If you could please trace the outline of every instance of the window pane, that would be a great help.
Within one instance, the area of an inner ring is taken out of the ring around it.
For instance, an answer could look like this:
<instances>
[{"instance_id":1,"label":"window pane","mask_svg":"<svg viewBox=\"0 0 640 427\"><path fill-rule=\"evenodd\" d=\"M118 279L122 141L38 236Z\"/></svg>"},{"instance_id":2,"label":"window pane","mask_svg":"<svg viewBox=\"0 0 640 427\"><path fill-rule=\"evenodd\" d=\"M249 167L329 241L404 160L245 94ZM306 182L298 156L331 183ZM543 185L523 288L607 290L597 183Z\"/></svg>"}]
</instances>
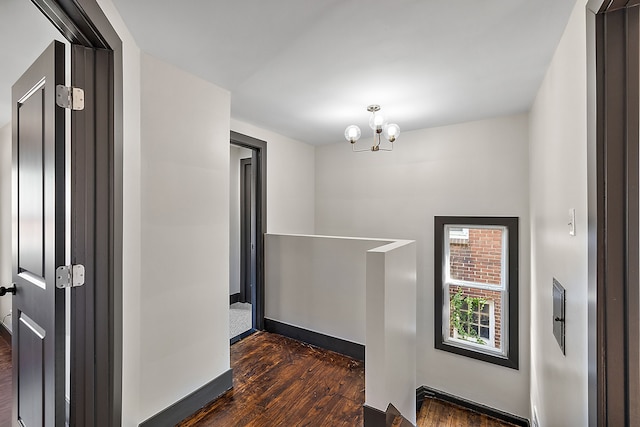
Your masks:
<instances>
[{"instance_id":1,"label":"window pane","mask_svg":"<svg viewBox=\"0 0 640 427\"><path fill-rule=\"evenodd\" d=\"M491 228L485 227L465 228L468 232L468 240L450 238L455 231L461 228L451 227L449 231L449 276L452 280L498 286L502 286L504 270L503 265L503 228Z\"/></svg>"},{"instance_id":2,"label":"window pane","mask_svg":"<svg viewBox=\"0 0 640 427\"><path fill-rule=\"evenodd\" d=\"M482 327L481 330L481 337L486 340L488 341L490 337L490 332L489 328Z\"/></svg>"},{"instance_id":3,"label":"window pane","mask_svg":"<svg viewBox=\"0 0 640 427\"><path fill-rule=\"evenodd\" d=\"M449 285L450 305L449 309L450 317L449 322L450 326L448 338L458 342L470 342L476 345L486 346L486 350L498 351L502 349L501 335L502 291L461 285Z\"/></svg>"}]
</instances>

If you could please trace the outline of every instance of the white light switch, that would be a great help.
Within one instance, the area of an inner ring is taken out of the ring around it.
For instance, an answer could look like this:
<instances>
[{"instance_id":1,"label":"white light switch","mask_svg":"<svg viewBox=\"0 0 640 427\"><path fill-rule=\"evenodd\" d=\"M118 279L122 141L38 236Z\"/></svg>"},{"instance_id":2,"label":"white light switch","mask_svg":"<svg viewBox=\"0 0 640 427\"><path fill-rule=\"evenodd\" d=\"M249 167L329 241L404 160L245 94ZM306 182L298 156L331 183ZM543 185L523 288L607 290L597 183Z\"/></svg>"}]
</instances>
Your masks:
<instances>
[{"instance_id":1,"label":"white light switch","mask_svg":"<svg viewBox=\"0 0 640 427\"><path fill-rule=\"evenodd\" d=\"M568 222L569 228L569 233L572 237L576 235L575 226L575 208L571 208L570 210L569 208L569 224Z\"/></svg>"}]
</instances>

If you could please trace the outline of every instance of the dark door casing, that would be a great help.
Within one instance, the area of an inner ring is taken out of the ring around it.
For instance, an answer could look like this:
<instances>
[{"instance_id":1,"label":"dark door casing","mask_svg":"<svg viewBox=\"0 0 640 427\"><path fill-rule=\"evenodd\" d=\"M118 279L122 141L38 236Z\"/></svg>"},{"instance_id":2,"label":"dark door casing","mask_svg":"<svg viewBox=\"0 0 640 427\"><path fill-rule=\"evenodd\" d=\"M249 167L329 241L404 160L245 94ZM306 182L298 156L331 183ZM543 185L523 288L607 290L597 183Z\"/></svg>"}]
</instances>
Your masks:
<instances>
[{"instance_id":1,"label":"dark door casing","mask_svg":"<svg viewBox=\"0 0 640 427\"><path fill-rule=\"evenodd\" d=\"M256 273L256 259L255 254L256 232L255 204L254 199L255 195L252 159L240 159L240 188L241 192L240 197L241 202L240 211L240 225L241 253L240 260L241 264L240 275L240 291L239 302L252 303L252 292L255 285Z\"/></svg>"},{"instance_id":2,"label":"dark door casing","mask_svg":"<svg viewBox=\"0 0 640 427\"><path fill-rule=\"evenodd\" d=\"M232 131L230 135L230 143L236 146L248 148L253 152L251 160L252 168L252 182L253 204L252 209L253 224L255 228L252 253L253 277L253 286L251 290L252 314L253 329L264 330L264 308L265 304L264 291L264 237L267 222L266 207L267 196L266 192L267 160L267 142Z\"/></svg>"},{"instance_id":3,"label":"dark door casing","mask_svg":"<svg viewBox=\"0 0 640 427\"><path fill-rule=\"evenodd\" d=\"M587 5L587 57L588 105L587 130L589 227L588 263L589 267L588 335L589 385L589 426L640 426L640 342L640 273L638 266L640 243L639 219L640 137L639 132L640 96L640 0L590 0Z\"/></svg>"}]
</instances>

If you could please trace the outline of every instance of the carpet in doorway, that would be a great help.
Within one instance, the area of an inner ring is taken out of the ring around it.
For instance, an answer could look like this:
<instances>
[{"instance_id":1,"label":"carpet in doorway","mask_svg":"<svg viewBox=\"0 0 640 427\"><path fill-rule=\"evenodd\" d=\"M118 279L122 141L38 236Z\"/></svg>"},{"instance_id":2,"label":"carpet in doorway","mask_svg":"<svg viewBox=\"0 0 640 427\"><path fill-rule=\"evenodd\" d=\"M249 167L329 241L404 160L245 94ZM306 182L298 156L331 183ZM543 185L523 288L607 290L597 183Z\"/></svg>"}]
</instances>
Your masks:
<instances>
[{"instance_id":1,"label":"carpet in doorway","mask_svg":"<svg viewBox=\"0 0 640 427\"><path fill-rule=\"evenodd\" d=\"M246 331L250 330L252 326L251 303L238 303L240 302L230 305L229 316L229 326L230 328L229 333L230 339L241 334Z\"/></svg>"}]
</instances>

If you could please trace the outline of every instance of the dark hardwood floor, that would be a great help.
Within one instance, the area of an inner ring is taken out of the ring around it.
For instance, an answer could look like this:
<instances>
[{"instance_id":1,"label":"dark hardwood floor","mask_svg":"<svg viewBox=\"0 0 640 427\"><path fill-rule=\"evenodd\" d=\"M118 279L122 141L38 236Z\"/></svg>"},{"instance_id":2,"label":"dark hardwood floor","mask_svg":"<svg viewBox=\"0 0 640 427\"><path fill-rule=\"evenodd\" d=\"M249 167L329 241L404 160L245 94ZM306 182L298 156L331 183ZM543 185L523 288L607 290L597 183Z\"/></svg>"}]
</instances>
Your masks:
<instances>
[{"instance_id":1,"label":"dark hardwood floor","mask_svg":"<svg viewBox=\"0 0 640 427\"><path fill-rule=\"evenodd\" d=\"M363 363L336 353L326 351L274 334L259 332L233 345L231 349L231 364L234 371L234 388L213 403L179 425L183 427L200 426L350 426L362 425L364 394L364 368Z\"/></svg>"},{"instance_id":2,"label":"dark hardwood floor","mask_svg":"<svg viewBox=\"0 0 640 427\"><path fill-rule=\"evenodd\" d=\"M12 386L12 368L11 349L10 345L0 333L0 426L11 426Z\"/></svg>"},{"instance_id":3,"label":"dark hardwood floor","mask_svg":"<svg viewBox=\"0 0 640 427\"><path fill-rule=\"evenodd\" d=\"M234 388L194 415L180 423L179 427L210 426L224 427L327 426L359 427L363 425L364 381L364 363L332 352L323 350L274 334L259 332L231 346L231 365L234 371ZM511 425L496 420L435 399L426 399L418 416L418 427L434 426L441 427L465 426L482 427L511 427Z\"/></svg>"},{"instance_id":4,"label":"dark hardwood floor","mask_svg":"<svg viewBox=\"0 0 640 427\"><path fill-rule=\"evenodd\" d=\"M493 418L474 412L450 403L435 399L426 398L423 403L417 418L417 427L424 427L432 426L443 427L460 427L464 426L475 427L514 427L513 424L502 422Z\"/></svg>"},{"instance_id":5,"label":"dark hardwood floor","mask_svg":"<svg viewBox=\"0 0 640 427\"><path fill-rule=\"evenodd\" d=\"M364 363L332 352L323 350L274 334L259 332L231 346L231 364L234 370L234 388L217 400L180 424L181 427L205 426L229 427L322 426L362 427L363 423L364 383ZM448 427L461 426L484 427L510 427L513 426L439 400L426 399L418 416L418 427ZM11 426L12 380L11 346L0 335L0 426Z\"/></svg>"}]
</instances>

